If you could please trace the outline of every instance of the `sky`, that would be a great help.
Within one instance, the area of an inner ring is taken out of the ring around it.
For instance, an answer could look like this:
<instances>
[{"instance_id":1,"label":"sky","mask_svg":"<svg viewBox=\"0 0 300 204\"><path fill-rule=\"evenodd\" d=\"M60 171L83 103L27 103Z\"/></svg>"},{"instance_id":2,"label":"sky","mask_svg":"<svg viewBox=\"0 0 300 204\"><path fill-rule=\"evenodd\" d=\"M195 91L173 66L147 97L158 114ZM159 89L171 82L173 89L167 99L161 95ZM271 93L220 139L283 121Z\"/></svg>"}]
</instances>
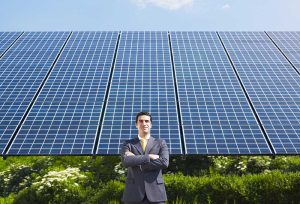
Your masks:
<instances>
[{"instance_id":1,"label":"sky","mask_svg":"<svg viewBox=\"0 0 300 204\"><path fill-rule=\"evenodd\" d=\"M300 0L50 0L2 0L0 6L0 31L108 31L186 31L293 31L295 30L300 31Z\"/></svg>"}]
</instances>

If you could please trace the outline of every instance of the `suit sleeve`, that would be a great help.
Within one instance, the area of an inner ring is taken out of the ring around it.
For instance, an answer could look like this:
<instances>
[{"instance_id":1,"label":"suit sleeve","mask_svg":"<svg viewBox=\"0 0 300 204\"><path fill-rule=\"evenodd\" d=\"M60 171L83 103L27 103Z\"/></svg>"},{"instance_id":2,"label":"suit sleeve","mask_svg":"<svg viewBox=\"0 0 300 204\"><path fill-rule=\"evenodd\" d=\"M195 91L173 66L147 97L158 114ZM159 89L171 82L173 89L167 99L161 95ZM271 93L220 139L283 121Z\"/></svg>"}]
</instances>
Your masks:
<instances>
[{"instance_id":1,"label":"suit sleeve","mask_svg":"<svg viewBox=\"0 0 300 204\"><path fill-rule=\"evenodd\" d=\"M150 157L147 155L140 155L128 156L127 157L126 152L130 152L130 143L127 141L125 141L122 146L121 154L121 158L123 166L127 168L130 167L135 167L141 165L146 164L150 162Z\"/></svg>"},{"instance_id":2,"label":"suit sleeve","mask_svg":"<svg viewBox=\"0 0 300 204\"><path fill-rule=\"evenodd\" d=\"M169 164L169 154L167 145L164 139L163 141L162 139L160 152L159 154L159 158L154 160L150 160L150 162L145 164L141 165L141 169L144 171L156 170L163 169L167 168Z\"/></svg>"}]
</instances>

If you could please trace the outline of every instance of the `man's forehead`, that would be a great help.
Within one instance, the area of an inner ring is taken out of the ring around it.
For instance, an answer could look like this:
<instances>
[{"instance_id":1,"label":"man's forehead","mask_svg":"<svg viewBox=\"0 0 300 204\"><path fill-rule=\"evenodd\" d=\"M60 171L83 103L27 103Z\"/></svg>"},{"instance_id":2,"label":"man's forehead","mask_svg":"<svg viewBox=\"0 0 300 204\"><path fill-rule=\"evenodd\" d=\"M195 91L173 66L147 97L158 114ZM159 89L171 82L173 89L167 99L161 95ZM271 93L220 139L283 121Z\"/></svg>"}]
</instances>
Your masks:
<instances>
[{"instance_id":1,"label":"man's forehead","mask_svg":"<svg viewBox=\"0 0 300 204\"><path fill-rule=\"evenodd\" d=\"M138 120L150 120L150 116L144 115L142 115L138 117Z\"/></svg>"}]
</instances>

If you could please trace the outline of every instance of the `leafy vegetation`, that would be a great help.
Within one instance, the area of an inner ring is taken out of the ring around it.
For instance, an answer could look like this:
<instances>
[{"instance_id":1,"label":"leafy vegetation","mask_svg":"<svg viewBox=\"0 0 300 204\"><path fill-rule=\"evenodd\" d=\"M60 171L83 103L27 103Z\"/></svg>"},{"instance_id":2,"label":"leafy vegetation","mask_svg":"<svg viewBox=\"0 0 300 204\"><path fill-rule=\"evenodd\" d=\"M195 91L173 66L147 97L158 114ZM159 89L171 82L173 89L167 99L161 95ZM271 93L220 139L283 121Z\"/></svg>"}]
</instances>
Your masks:
<instances>
[{"instance_id":1,"label":"leafy vegetation","mask_svg":"<svg viewBox=\"0 0 300 204\"><path fill-rule=\"evenodd\" d=\"M296 156L271 158L267 156L171 156L169 168L164 171L164 178L168 195L169 203L281 203L297 203L300 199L299 189L300 185L300 157ZM124 182L127 170L122 167L119 156L106 156L93 158L88 156L71 156L49 157L40 156L38 157L9 157L5 160L0 160L0 203L99 203L119 203L124 187Z\"/></svg>"}]
</instances>

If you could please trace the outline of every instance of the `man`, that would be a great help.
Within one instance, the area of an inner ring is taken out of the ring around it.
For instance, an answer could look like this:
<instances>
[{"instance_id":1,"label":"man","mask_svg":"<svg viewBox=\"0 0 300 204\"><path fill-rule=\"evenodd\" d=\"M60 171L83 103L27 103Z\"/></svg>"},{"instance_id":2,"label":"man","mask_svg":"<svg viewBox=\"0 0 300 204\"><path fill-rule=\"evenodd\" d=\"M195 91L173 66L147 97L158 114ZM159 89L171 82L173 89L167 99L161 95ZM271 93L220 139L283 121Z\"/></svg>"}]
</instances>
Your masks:
<instances>
[{"instance_id":1,"label":"man","mask_svg":"<svg viewBox=\"0 0 300 204\"><path fill-rule=\"evenodd\" d=\"M151 136L150 132L152 125L152 117L150 113L145 112L141 112L136 115L136 127L138 130L138 136L133 139L125 141L122 147L121 154L123 164L128 170L125 188L122 199L126 204L149 203L158 203L156 204L164 203L167 199L165 188L162 176L162 169L167 168L169 163L169 155L168 148L165 141L161 139L156 139Z\"/></svg>"}]
</instances>

